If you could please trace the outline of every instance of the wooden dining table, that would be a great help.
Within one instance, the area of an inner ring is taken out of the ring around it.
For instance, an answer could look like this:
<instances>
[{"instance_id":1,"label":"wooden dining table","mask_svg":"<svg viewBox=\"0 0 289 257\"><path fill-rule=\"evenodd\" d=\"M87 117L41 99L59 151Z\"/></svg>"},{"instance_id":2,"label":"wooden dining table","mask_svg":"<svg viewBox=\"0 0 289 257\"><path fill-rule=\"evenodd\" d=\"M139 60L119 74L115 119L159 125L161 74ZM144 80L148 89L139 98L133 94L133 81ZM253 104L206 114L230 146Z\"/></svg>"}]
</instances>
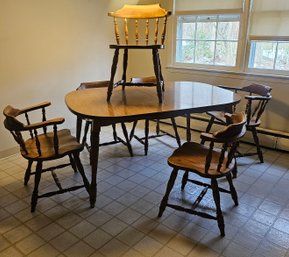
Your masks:
<instances>
[{"instance_id":1,"label":"wooden dining table","mask_svg":"<svg viewBox=\"0 0 289 257\"><path fill-rule=\"evenodd\" d=\"M163 102L159 103L155 87L127 87L124 91L119 87L115 89L110 101L106 101L107 92L107 88L95 88L70 92L65 97L66 104L69 110L77 116L77 138L80 139L81 127L81 123L83 119L92 119L90 161L91 165L90 202L91 207L95 206L97 191L97 175L99 152L100 133L101 127L121 122L130 122L138 120L171 118L179 116L186 116L187 122L187 141L191 141L190 130L190 114L195 113L201 113L209 111L230 111L234 105L240 101L240 97L231 91L215 86L199 82L181 81L170 82L166 81Z\"/></svg>"}]
</instances>

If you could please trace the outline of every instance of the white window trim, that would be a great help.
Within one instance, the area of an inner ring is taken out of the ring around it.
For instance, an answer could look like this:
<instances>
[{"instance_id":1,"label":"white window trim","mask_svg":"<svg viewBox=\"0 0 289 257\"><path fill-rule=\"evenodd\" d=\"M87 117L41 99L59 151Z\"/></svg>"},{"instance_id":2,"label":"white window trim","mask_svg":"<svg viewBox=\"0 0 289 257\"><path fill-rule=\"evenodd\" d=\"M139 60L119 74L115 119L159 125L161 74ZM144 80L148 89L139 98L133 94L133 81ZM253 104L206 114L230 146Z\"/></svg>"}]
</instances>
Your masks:
<instances>
[{"instance_id":1,"label":"white window trim","mask_svg":"<svg viewBox=\"0 0 289 257\"><path fill-rule=\"evenodd\" d=\"M193 11L195 10L189 11L178 11L174 13L173 17L172 50L172 56L171 58L172 62L171 66L178 68L186 68L186 69L190 68L203 69L213 70L236 71L240 71L240 64L239 57L242 51L241 49L242 43L241 43L243 28L242 29L243 19L243 12L242 14L243 9L218 9L216 10L201 10ZM178 16L187 15L191 15L195 16L202 15L222 15L222 14L226 15L227 14L240 14L240 23L238 39L238 44L236 58L236 66L210 65L206 64L186 63L182 63L176 62L176 50L177 28L177 22Z\"/></svg>"},{"instance_id":2,"label":"white window trim","mask_svg":"<svg viewBox=\"0 0 289 257\"><path fill-rule=\"evenodd\" d=\"M223 73L228 73L248 75L265 77L274 78L283 78L287 79L289 76L289 71L285 71L266 69L249 68L248 66L250 51L250 41L257 38L270 39L274 40L274 39L278 38L279 40L284 39L288 40L289 37L261 37L249 36L249 26L251 5L252 1L250 0L244 0L244 4L243 9L210 10L186 11L178 11L173 14L173 21L171 41L172 42L171 57L171 62L167 69L174 70L179 70L184 69L185 73L189 70L212 71ZM228 66L211 65L207 65L183 63L176 63L176 43L177 21L177 16L181 15L222 14L228 14L230 13L234 14L239 13L240 15L239 42L238 44L236 62L236 66L232 67Z\"/></svg>"}]
</instances>

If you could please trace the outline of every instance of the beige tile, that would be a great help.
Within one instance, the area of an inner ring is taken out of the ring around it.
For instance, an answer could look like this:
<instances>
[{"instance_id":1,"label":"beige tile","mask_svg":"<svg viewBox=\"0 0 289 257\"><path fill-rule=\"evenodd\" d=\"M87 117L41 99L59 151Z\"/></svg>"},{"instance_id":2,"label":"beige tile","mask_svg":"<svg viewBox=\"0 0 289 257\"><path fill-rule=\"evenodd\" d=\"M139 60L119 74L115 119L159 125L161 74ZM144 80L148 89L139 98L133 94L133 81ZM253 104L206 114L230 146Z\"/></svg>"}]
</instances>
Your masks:
<instances>
[{"instance_id":1,"label":"beige tile","mask_svg":"<svg viewBox=\"0 0 289 257\"><path fill-rule=\"evenodd\" d=\"M93 225L94 224L88 222L85 220L83 220L76 225L69 229L69 231L73 233L73 234L79 238L82 238L89 234L97 228Z\"/></svg>"},{"instance_id":2,"label":"beige tile","mask_svg":"<svg viewBox=\"0 0 289 257\"><path fill-rule=\"evenodd\" d=\"M17 227L11 230L10 230L3 235L3 236L13 244L20 240L21 240L32 233L32 231L24 225L21 225Z\"/></svg>"},{"instance_id":3,"label":"beige tile","mask_svg":"<svg viewBox=\"0 0 289 257\"><path fill-rule=\"evenodd\" d=\"M101 248L100 247L99 251L106 256L111 257L116 257L120 256L129 249L127 245L123 244L123 243L116 239L113 239L110 241Z\"/></svg>"},{"instance_id":4,"label":"beige tile","mask_svg":"<svg viewBox=\"0 0 289 257\"><path fill-rule=\"evenodd\" d=\"M54 257L58 256L60 252L58 251L49 244L44 244L39 248L28 255L28 257L40 257L38 256L45 257Z\"/></svg>"},{"instance_id":5,"label":"beige tile","mask_svg":"<svg viewBox=\"0 0 289 257\"><path fill-rule=\"evenodd\" d=\"M135 245L132 247L136 250L140 252L145 256L152 256L163 247L163 245L154 239L148 236L146 236Z\"/></svg>"},{"instance_id":6,"label":"beige tile","mask_svg":"<svg viewBox=\"0 0 289 257\"><path fill-rule=\"evenodd\" d=\"M49 241L56 237L60 234L64 232L64 230L61 226L56 223L52 223L37 231L37 234L41 237L46 241Z\"/></svg>"},{"instance_id":7,"label":"beige tile","mask_svg":"<svg viewBox=\"0 0 289 257\"><path fill-rule=\"evenodd\" d=\"M14 247L11 247L1 252L1 257L20 257L25 256Z\"/></svg>"},{"instance_id":8,"label":"beige tile","mask_svg":"<svg viewBox=\"0 0 289 257\"><path fill-rule=\"evenodd\" d=\"M78 240L79 239L72 234L68 232L64 232L50 241L50 244L59 251L61 252L66 250L76 243Z\"/></svg>"},{"instance_id":9,"label":"beige tile","mask_svg":"<svg viewBox=\"0 0 289 257\"><path fill-rule=\"evenodd\" d=\"M112 236L109 234L100 229L98 229L96 230L84 238L83 240L87 243L92 247L95 249L98 249L108 242L112 239Z\"/></svg>"},{"instance_id":10,"label":"beige tile","mask_svg":"<svg viewBox=\"0 0 289 257\"><path fill-rule=\"evenodd\" d=\"M19 249L22 253L26 255L30 253L36 249L38 248L45 243L40 237L34 234L32 234L29 236L17 243L16 244L17 249Z\"/></svg>"},{"instance_id":11,"label":"beige tile","mask_svg":"<svg viewBox=\"0 0 289 257\"><path fill-rule=\"evenodd\" d=\"M95 250L87 244L81 241L72 246L67 250L63 253L67 256L72 257L83 257L90 256Z\"/></svg>"}]
</instances>

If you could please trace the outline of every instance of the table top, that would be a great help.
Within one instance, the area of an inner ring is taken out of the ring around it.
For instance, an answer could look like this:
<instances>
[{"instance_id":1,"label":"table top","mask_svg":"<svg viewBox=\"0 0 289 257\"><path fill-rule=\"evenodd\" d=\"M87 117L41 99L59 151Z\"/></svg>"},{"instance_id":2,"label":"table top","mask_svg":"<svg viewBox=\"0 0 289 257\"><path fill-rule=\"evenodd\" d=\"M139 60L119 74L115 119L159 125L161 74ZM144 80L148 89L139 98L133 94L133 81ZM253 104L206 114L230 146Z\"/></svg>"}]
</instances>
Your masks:
<instances>
[{"instance_id":1,"label":"table top","mask_svg":"<svg viewBox=\"0 0 289 257\"><path fill-rule=\"evenodd\" d=\"M131 121L135 119L150 118L163 118L182 115L189 113L198 113L207 111L220 110L224 108L240 101L240 97L231 91L207 84L198 82L183 81L165 82L164 102L159 104L155 87L126 87L124 92L120 87L114 89L110 102L106 102L107 88L98 88L73 91L66 95L65 100L67 106L71 112L83 118L88 118L105 122Z\"/></svg>"}]
</instances>

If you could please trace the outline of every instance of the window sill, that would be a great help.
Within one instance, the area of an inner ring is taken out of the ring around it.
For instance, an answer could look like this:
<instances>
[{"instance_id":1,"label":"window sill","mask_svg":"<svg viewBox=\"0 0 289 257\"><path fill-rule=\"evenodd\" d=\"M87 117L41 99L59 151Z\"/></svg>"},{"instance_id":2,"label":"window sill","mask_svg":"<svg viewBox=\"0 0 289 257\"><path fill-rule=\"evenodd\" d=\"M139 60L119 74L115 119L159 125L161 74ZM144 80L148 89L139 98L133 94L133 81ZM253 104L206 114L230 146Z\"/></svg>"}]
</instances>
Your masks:
<instances>
[{"instance_id":1,"label":"window sill","mask_svg":"<svg viewBox=\"0 0 289 257\"><path fill-rule=\"evenodd\" d=\"M204 68L188 67L182 67L174 65L170 65L165 68L170 72L175 73L193 74L192 73L196 72L201 75L202 74L206 75L207 76L209 72L211 74L210 75L222 77L226 76L227 77L233 77L231 78L241 77L239 78L249 77L253 79L259 80L261 79L272 80L276 81L276 79L281 81L284 80L284 83L288 83L289 75L269 74L249 72L237 71L221 70Z\"/></svg>"}]
</instances>

